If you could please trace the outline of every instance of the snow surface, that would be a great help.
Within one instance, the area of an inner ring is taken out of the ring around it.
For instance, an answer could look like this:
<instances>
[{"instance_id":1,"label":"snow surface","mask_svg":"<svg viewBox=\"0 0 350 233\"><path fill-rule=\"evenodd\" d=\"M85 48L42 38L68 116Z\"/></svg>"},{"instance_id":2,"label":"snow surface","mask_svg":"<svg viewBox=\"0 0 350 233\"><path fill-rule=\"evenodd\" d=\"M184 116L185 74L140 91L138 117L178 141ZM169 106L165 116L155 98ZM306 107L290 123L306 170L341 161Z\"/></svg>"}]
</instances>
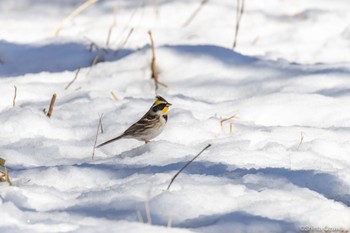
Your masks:
<instances>
[{"instance_id":1,"label":"snow surface","mask_svg":"<svg viewBox=\"0 0 350 233\"><path fill-rule=\"evenodd\" d=\"M101 0L88 8L71 21L66 22L58 37L51 36L56 25L84 0L0 0L0 92L0 117L1 125L0 156L6 160L13 186L0 183L0 232L231 232L298 232L302 230L337 232L350 230L350 37L350 4L348 0L312 0L304 1L272 0L268 1L252 0L246 1L236 49L231 50L235 24L236 1L222 0L208 1L187 28L182 25L202 1L159 0L158 17L151 1ZM135 140L121 140L96 150L95 159L91 158L99 117L103 113L104 133L99 136L98 142L102 142L121 133L147 111L154 99L154 86L150 76L151 49L147 30L153 30L160 81L167 84L169 88L160 87L159 93L173 105L169 113L169 121L163 133L151 143L145 144ZM213 145L178 176L168 192L166 189L173 175L207 144ZM47 109L53 92L58 94L52 117L46 117L42 110ZM113 19L113 9L117 6L116 25L112 32L110 46L105 46L108 31ZM145 222L148 204L153 224L142 223L137 216L140 212ZM97 55L104 60L91 68L91 63ZM77 79L69 88L65 89L81 66ZM234 114L238 117L219 125L221 120ZM16 106L12 107L15 84L17 88ZM101 48L90 51L91 40ZM111 90L120 98L117 102L111 97ZM123 44L131 28L135 28L129 39ZM234 125L230 134L230 122Z\"/></svg>"}]
</instances>

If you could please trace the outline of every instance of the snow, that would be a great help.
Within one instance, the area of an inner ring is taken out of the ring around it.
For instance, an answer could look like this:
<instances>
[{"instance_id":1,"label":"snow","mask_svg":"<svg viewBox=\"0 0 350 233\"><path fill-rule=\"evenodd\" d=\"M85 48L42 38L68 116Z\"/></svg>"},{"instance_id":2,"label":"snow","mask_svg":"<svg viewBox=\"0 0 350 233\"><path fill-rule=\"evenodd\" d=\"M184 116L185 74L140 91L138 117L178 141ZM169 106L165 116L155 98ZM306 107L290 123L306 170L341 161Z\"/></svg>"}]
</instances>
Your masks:
<instances>
[{"instance_id":1,"label":"snow","mask_svg":"<svg viewBox=\"0 0 350 233\"><path fill-rule=\"evenodd\" d=\"M187 28L182 26L201 1L180 1L159 0L158 17L151 1L100 0L66 23L57 37L52 36L55 25L84 1L54 0L1 0L0 5L0 60L0 90L2 94L0 102L0 157L5 158L13 186L0 182L0 231L5 232L270 232L299 232L303 230L340 232L350 231L350 110L350 83L348 79L350 72L350 5L347 0L328 1L324 0L294 1L280 0L262 1L256 0L246 1L236 49L231 49L234 34L236 2L225 0L208 1ZM167 125L163 133L147 144L131 139L120 140L96 150L93 160L92 153L100 113L102 117L104 132L97 137L99 143L117 136L144 114L154 101L154 84L150 77L151 48L147 31L151 29L155 41L159 79L170 88L160 86L158 92L172 104ZM208 144L212 145L177 177L170 189L166 189L173 175ZM117 7L116 25L112 32L109 48L105 46L108 30L112 22L114 7ZM47 110L53 93L58 94L52 117L46 117L42 109ZM153 224L147 224L146 206L148 205ZM16 106L13 108L14 84L17 88ZM220 121L234 115L238 116L220 125ZM97 55L102 61L90 67ZM135 28L125 44L124 42L131 28ZM77 79L66 89L80 68ZM111 95L112 90L119 97L116 102ZM91 48L91 42L101 49Z\"/></svg>"}]
</instances>

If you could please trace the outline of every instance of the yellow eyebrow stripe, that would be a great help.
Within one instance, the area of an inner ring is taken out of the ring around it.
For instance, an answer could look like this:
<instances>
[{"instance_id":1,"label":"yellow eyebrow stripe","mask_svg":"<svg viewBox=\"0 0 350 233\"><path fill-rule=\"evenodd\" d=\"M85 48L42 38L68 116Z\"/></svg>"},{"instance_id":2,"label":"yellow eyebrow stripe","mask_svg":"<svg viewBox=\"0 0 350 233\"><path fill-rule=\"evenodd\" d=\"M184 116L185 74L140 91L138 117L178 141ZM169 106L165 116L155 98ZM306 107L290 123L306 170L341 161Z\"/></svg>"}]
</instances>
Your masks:
<instances>
[{"instance_id":1,"label":"yellow eyebrow stripe","mask_svg":"<svg viewBox=\"0 0 350 233\"><path fill-rule=\"evenodd\" d=\"M169 107L167 106L163 108L162 112L165 113L168 111Z\"/></svg>"},{"instance_id":2,"label":"yellow eyebrow stripe","mask_svg":"<svg viewBox=\"0 0 350 233\"><path fill-rule=\"evenodd\" d=\"M155 101L155 105L158 105L162 103L167 103L161 100L156 99L158 100Z\"/></svg>"}]
</instances>

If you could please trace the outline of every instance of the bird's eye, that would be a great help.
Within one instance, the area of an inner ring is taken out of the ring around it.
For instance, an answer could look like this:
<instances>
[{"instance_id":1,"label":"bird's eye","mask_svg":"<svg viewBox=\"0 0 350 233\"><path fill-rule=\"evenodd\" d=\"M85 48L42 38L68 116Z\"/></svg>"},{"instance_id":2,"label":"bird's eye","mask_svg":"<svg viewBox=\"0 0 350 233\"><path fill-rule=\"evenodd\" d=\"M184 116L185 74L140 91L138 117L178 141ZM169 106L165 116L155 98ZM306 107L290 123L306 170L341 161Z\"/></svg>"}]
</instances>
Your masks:
<instances>
[{"instance_id":1,"label":"bird's eye","mask_svg":"<svg viewBox=\"0 0 350 233\"><path fill-rule=\"evenodd\" d=\"M163 103L158 105L157 105L152 108L153 111L155 112L163 110L166 106L167 105Z\"/></svg>"}]
</instances>

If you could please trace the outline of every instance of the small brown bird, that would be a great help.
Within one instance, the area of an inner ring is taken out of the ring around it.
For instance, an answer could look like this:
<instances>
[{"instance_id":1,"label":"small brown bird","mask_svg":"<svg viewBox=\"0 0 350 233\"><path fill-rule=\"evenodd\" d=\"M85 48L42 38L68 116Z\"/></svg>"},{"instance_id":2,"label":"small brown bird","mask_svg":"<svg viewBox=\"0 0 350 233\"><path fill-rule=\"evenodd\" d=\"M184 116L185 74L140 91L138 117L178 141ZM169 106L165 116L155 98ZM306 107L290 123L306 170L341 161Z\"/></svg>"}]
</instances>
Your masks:
<instances>
[{"instance_id":1,"label":"small brown bird","mask_svg":"<svg viewBox=\"0 0 350 233\"><path fill-rule=\"evenodd\" d=\"M166 124L168 117L168 111L171 104L164 99L160 96L156 96L156 100L146 114L138 121L132 125L123 133L119 136L103 143L97 146L97 148L101 147L114 141L124 138L133 138L147 143L151 140L159 135L163 130Z\"/></svg>"}]
</instances>

